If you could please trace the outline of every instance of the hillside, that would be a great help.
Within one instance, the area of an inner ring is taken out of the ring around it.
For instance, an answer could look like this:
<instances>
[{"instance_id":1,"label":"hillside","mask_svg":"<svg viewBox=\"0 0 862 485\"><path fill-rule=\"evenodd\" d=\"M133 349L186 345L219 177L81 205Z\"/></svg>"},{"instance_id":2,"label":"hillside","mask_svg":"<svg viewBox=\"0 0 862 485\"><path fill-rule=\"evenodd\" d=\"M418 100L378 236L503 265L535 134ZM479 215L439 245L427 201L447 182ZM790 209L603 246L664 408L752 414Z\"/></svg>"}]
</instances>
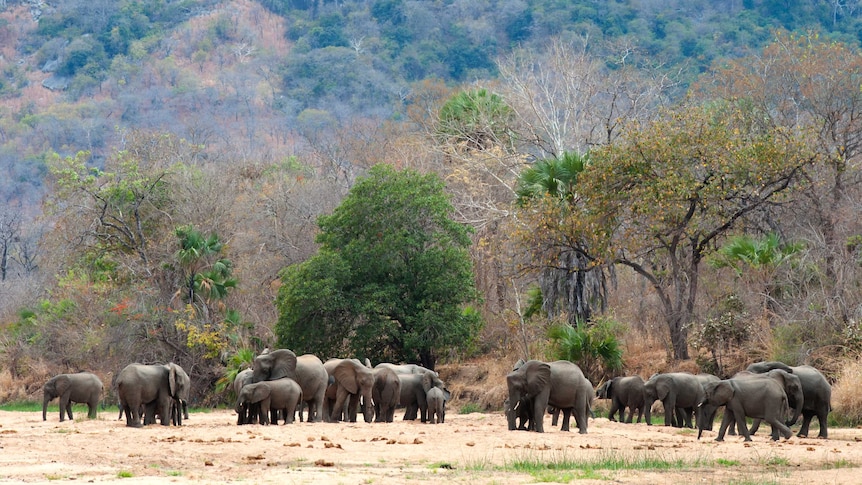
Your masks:
<instances>
[{"instance_id":1,"label":"hillside","mask_svg":"<svg viewBox=\"0 0 862 485\"><path fill-rule=\"evenodd\" d=\"M318 250L318 217L333 211L371 166L379 163L439 176L454 207L451 218L471 229L473 270L480 299L463 311L481 313L482 332L460 345L437 349L442 367L472 361L476 375L461 376L464 399L492 408L482 377L487 361L558 355L547 331L588 314L591 327L612 335L622 350L624 368L609 371L592 355L581 362L597 381L612 374L681 369L729 374L757 357L818 364L833 378L861 348L862 292L857 287L862 249L856 206L860 192L859 53L862 12L852 2L743 0L709 1L326 1L182 0L173 2L87 1L40 2L7 0L0 5L0 269L0 366L10 379L26 381L10 398L31 397L46 376L61 371L90 368L106 378L129 361L178 361L192 372L199 404L215 404L227 397L211 391L237 355L277 345L282 268L309 260ZM596 153L596 161L631 161L648 151L632 149L641 139L660 144L671 137L681 142L649 154L649 163L626 165L633 179L607 163L601 177L576 176L529 199L519 185L526 170L575 154ZM667 244L679 212L662 213L668 200L701 202L680 253ZM226 260L231 274L205 283L224 291L197 304L184 296L194 278ZM200 262L183 260L178 249L191 232L217 242ZM727 130L684 130L721 123ZM678 175L693 167L694 182ZM759 260L764 251L781 257Z\"/></svg>"}]
</instances>

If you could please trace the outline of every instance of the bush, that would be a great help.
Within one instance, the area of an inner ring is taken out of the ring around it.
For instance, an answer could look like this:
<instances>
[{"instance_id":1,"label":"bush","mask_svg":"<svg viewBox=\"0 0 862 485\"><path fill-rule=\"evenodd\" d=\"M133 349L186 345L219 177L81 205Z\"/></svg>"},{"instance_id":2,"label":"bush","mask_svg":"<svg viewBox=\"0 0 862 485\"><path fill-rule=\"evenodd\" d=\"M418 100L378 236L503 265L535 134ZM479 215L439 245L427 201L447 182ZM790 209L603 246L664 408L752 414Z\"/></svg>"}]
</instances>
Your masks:
<instances>
[{"instance_id":1,"label":"bush","mask_svg":"<svg viewBox=\"0 0 862 485\"><path fill-rule=\"evenodd\" d=\"M862 425L862 391L858 384L862 378L862 361L858 358L846 363L839 374L838 378L832 387L832 418L841 426L853 427Z\"/></svg>"}]
</instances>

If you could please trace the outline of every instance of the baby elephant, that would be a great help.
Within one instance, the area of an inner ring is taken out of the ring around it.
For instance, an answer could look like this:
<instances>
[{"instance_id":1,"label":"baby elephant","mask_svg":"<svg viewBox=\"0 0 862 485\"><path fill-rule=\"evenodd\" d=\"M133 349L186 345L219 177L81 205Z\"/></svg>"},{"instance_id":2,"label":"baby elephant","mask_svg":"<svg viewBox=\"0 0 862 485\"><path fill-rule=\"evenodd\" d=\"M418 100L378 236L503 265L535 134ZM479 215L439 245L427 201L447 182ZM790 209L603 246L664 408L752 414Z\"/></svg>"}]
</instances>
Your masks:
<instances>
[{"instance_id":1,"label":"baby elephant","mask_svg":"<svg viewBox=\"0 0 862 485\"><path fill-rule=\"evenodd\" d=\"M428 420L431 424L444 423L445 417L445 404L448 398L447 393L442 389L438 387L431 387L426 393L426 398L428 409Z\"/></svg>"},{"instance_id":2,"label":"baby elephant","mask_svg":"<svg viewBox=\"0 0 862 485\"><path fill-rule=\"evenodd\" d=\"M60 413L60 421L64 422L66 413L72 421L72 403L86 403L88 407L88 417L94 420L97 416L97 406L101 398L103 384L97 376L91 373L82 372L74 374L60 374L47 381L43 387L43 422L47 419L46 415L48 403L54 399L59 397Z\"/></svg>"},{"instance_id":3,"label":"baby elephant","mask_svg":"<svg viewBox=\"0 0 862 485\"><path fill-rule=\"evenodd\" d=\"M270 424L270 413L272 416L272 423L278 425L278 412L282 411L285 424L293 423L295 413L302 398L302 389L292 378L282 378L277 380L265 381L245 385L240 391L236 405L237 413L251 405L260 404L260 423L266 425Z\"/></svg>"}]
</instances>

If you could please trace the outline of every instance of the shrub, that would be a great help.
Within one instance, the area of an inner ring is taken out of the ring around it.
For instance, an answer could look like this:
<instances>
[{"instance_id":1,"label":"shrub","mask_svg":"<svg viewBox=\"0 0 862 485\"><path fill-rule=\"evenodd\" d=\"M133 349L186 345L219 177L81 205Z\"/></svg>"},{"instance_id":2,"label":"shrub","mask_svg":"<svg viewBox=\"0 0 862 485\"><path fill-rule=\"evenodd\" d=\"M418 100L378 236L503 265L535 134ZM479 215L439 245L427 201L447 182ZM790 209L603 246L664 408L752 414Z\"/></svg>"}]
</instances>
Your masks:
<instances>
[{"instance_id":1,"label":"shrub","mask_svg":"<svg viewBox=\"0 0 862 485\"><path fill-rule=\"evenodd\" d=\"M862 360L858 359L846 362L839 374L838 378L832 387L832 398L833 416L836 422L843 426L857 426L862 424L862 389L858 384L862 378Z\"/></svg>"}]
</instances>

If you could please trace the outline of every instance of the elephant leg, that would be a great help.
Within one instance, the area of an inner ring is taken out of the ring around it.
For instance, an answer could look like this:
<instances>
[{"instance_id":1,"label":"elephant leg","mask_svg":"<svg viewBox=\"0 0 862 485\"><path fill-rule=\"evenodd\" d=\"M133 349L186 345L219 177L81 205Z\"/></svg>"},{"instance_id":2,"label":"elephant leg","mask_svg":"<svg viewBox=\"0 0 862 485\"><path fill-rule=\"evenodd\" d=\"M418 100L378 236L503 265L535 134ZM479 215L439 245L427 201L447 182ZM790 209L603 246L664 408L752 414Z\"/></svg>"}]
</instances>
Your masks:
<instances>
[{"instance_id":1,"label":"elephant leg","mask_svg":"<svg viewBox=\"0 0 862 485\"><path fill-rule=\"evenodd\" d=\"M572 408L564 408L562 410L563 418L563 422L561 428L562 431L570 431L570 421ZM558 414L561 410L558 408L556 408Z\"/></svg>"},{"instance_id":2,"label":"elephant leg","mask_svg":"<svg viewBox=\"0 0 862 485\"><path fill-rule=\"evenodd\" d=\"M728 427L735 423L735 419L733 413L729 409L725 408L725 410L719 430L718 434L715 441L724 441L724 437Z\"/></svg>"},{"instance_id":3,"label":"elephant leg","mask_svg":"<svg viewBox=\"0 0 862 485\"><path fill-rule=\"evenodd\" d=\"M533 399L532 415L533 425L536 431L537 432L542 433L544 432L543 425L543 420L545 411L547 407L545 403L539 402L539 399Z\"/></svg>"},{"instance_id":4,"label":"elephant leg","mask_svg":"<svg viewBox=\"0 0 862 485\"><path fill-rule=\"evenodd\" d=\"M740 406L736 406L732 412L735 418L739 434L743 436L745 441L749 442L752 441L750 434L748 430L745 415L743 410Z\"/></svg>"},{"instance_id":5,"label":"elephant leg","mask_svg":"<svg viewBox=\"0 0 862 485\"><path fill-rule=\"evenodd\" d=\"M91 419L96 419L97 416L98 398L94 399L92 399L88 404L88 418Z\"/></svg>"},{"instance_id":6,"label":"elephant leg","mask_svg":"<svg viewBox=\"0 0 862 485\"><path fill-rule=\"evenodd\" d=\"M60 420L61 422L65 421L66 414L68 413L70 421L72 420L71 409L71 403L69 397L65 396L61 396L59 401L60 411Z\"/></svg>"},{"instance_id":7,"label":"elephant leg","mask_svg":"<svg viewBox=\"0 0 862 485\"><path fill-rule=\"evenodd\" d=\"M816 414L818 419L819 426L820 428L818 437L824 439L828 439L828 426L827 422L828 418L828 406L821 406Z\"/></svg>"},{"instance_id":8,"label":"elephant leg","mask_svg":"<svg viewBox=\"0 0 862 485\"><path fill-rule=\"evenodd\" d=\"M611 406L609 412L609 421L615 421L615 415L620 409L619 403L618 403L616 397L610 401L612 401ZM620 413L620 422L624 421L623 420L624 414L624 408Z\"/></svg>"},{"instance_id":9,"label":"elephant leg","mask_svg":"<svg viewBox=\"0 0 862 485\"><path fill-rule=\"evenodd\" d=\"M337 388L336 399L332 407L330 417L331 422L338 422L342 420L343 416L344 406L349 394L347 390L340 386Z\"/></svg>"},{"instance_id":10,"label":"elephant leg","mask_svg":"<svg viewBox=\"0 0 862 485\"><path fill-rule=\"evenodd\" d=\"M778 441L780 435L788 439L792 436L792 433L788 427L782 423L782 419L781 416L773 416L767 418L767 422L771 425L772 429L771 438L774 441Z\"/></svg>"},{"instance_id":11,"label":"elephant leg","mask_svg":"<svg viewBox=\"0 0 862 485\"><path fill-rule=\"evenodd\" d=\"M663 402L665 410L665 426L677 426L674 422L675 417L675 413L677 412L675 404L675 399L669 398Z\"/></svg>"},{"instance_id":12,"label":"elephant leg","mask_svg":"<svg viewBox=\"0 0 862 485\"><path fill-rule=\"evenodd\" d=\"M797 434L798 437L808 437L810 423L814 415L814 412L810 410L803 410L802 414L803 418L802 424L800 430Z\"/></svg>"},{"instance_id":13,"label":"elephant leg","mask_svg":"<svg viewBox=\"0 0 862 485\"><path fill-rule=\"evenodd\" d=\"M749 428L749 433L750 435L754 435L759 428L761 421L762 420L758 418L754 418L752 422L752 425L750 429Z\"/></svg>"},{"instance_id":14,"label":"elephant leg","mask_svg":"<svg viewBox=\"0 0 862 485\"><path fill-rule=\"evenodd\" d=\"M552 416L552 421L551 423L553 427L556 427L558 424L560 413L560 409L556 407L552 407L550 406L548 407L548 411Z\"/></svg>"}]
</instances>

